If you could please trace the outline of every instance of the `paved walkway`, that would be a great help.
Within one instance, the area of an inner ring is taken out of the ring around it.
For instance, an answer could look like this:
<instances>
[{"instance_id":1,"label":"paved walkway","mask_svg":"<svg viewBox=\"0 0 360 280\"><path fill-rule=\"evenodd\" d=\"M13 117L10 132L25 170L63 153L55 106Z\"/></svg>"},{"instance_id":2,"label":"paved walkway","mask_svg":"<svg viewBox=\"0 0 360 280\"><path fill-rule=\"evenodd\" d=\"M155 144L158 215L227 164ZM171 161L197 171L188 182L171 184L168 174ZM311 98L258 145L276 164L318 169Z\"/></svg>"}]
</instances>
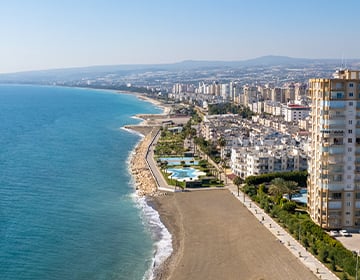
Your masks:
<instances>
[{"instance_id":1,"label":"paved walkway","mask_svg":"<svg viewBox=\"0 0 360 280\"><path fill-rule=\"evenodd\" d=\"M237 187L231 184L228 184L228 188L233 194L259 221L261 223L278 239L280 243L284 244L294 256L295 256L307 267L320 279L334 280L338 280L339 278L310 253L296 240L284 229L280 226L267 214L259 207L248 197L242 192L237 196L238 192Z\"/></svg>"},{"instance_id":2,"label":"paved walkway","mask_svg":"<svg viewBox=\"0 0 360 280\"><path fill-rule=\"evenodd\" d=\"M150 170L156 183L157 187L158 190L163 191L174 192L175 190L175 186L168 185L166 181L162 175L160 170L155 161L154 156L154 149L157 142L160 136L160 129L159 129L154 137L151 142L148 148L145 159Z\"/></svg>"}]
</instances>

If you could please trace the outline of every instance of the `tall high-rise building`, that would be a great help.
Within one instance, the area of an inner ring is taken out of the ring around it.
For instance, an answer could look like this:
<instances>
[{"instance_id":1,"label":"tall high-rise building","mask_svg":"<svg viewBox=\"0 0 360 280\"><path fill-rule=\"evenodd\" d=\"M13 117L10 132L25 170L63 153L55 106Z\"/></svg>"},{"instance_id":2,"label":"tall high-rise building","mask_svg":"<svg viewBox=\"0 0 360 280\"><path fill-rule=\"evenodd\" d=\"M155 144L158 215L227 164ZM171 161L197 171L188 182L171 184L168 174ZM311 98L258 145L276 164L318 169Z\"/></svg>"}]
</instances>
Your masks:
<instances>
[{"instance_id":1,"label":"tall high-rise building","mask_svg":"<svg viewBox=\"0 0 360 280\"><path fill-rule=\"evenodd\" d=\"M312 122L311 129L308 187L308 210L312 219L323 228L327 229L354 228L360 228L360 81L359 77L360 71L340 70L335 73L332 79L309 79L309 90L312 102L311 118Z\"/></svg>"}]
</instances>

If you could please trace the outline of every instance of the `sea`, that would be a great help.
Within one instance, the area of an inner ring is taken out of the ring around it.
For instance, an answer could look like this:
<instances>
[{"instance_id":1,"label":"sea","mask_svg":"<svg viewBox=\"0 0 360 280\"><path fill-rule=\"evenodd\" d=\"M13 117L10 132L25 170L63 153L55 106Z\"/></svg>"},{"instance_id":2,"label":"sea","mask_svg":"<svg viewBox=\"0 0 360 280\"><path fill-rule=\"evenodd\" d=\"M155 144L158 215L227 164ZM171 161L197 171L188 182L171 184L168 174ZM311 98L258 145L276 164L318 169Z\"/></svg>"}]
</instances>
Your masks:
<instances>
[{"instance_id":1,"label":"sea","mask_svg":"<svg viewBox=\"0 0 360 280\"><path fill-rule=\"evenodd\" d=\"M136 124L142 121L134 117L137 114L161 113L162 109L131 94L120 94L110 91L50 86L20 85L0 85L0 280L25 279L127 279L153 279L153 271L171 252L171 236L160 221L158 213L148 206L144 198L138 197L135 192L134 182L129 169L129 160L135 147L141 139L141 135L124 129L124 125Z\"/></svg>"}]
</instances>

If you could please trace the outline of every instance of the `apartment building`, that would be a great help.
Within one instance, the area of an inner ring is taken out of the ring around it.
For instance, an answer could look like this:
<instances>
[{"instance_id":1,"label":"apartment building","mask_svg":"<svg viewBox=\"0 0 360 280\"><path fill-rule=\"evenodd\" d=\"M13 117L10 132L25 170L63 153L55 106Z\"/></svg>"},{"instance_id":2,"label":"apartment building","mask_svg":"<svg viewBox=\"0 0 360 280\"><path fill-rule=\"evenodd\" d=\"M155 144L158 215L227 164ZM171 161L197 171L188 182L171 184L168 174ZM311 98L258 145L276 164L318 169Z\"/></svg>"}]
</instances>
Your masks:
<instances>
[{"instance_id":1,"label":"apartment building","mask_svg":"<svg viewBox=\"0 0 360 280\"><path fill-rule=\"evenodd\" d=\"M285 104L287 105L282 105L282 113L284 117L284 120L288 122L292 122L296 121L296 122L309 116L310 111L310 107L296 104Z\"/></svg>"},{"instance_id":2,"label":"apartment building","mask_svg":"<svg viewBox=\"0 0 360 280\"><path fill-rule=\"evenodd\" d=\"M309 92L312 100L310 150L309 154L308 201L308 210L312 220L325 229L360 228L360 94L360 71L342 70L336 72L332 79L309 79Z\"/></svg>"},{"instance_id":3,"label":"apartment building","mask_svg":"<svg viewBox=\"0 0 360 280\"><path fill-rule=\"evenodd\" d=\"M305 170L307 169L307 156L298 148L290 145L278 145L272 146L251 146L236 148L232 148L231 159L231 167L232 173L244 179L249 176L254 175L258 175L275 172L279 172Z\"/></svg>"}]
</instances>

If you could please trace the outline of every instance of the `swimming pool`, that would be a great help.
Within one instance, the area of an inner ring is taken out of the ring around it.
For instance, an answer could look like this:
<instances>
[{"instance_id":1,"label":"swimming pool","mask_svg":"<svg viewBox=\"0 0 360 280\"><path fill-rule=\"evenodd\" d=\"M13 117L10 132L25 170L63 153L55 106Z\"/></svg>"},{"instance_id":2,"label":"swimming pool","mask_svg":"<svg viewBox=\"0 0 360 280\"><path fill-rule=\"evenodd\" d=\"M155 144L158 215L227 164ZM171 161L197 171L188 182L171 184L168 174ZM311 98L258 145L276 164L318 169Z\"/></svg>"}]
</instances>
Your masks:
<instances>
[{"instance_id":1,"label":"swimming pool","mask_svg":"<svg viewBox=\"0 0 360 280\"><path fill-rule=\"evenodd\" d=\"M292 199L290 200L304 204L307 204L307 189L301 189L299 193L292 195Z\"/></svg>"},{"instance_id":2,"label":"swimming pool","mask_svg":"<svg viewBox=\"0 0 360 280\"><path fill-rule=\"evenodd\" d=\"M184 161L186 165L198 165L198 161L196 160L192 157L163 157L158 159L162 161L163 162L168 162L168 166L172 166L181 165L181 162Z\"/></svg>"},{"instance_id":3,"label":"swimming pool","mask_svg":"<svg viewBox=\"0 0 360 280\"><path fill-rule=\"evenodd\" d=\"M199 176L205 176L206 174L207 173L203 172L191 167L186 167L184 168L168 168L167 171L172 174L169 177L176 180L181 181L194 181L199 179Z\"/></svg>"}]
</instances>

